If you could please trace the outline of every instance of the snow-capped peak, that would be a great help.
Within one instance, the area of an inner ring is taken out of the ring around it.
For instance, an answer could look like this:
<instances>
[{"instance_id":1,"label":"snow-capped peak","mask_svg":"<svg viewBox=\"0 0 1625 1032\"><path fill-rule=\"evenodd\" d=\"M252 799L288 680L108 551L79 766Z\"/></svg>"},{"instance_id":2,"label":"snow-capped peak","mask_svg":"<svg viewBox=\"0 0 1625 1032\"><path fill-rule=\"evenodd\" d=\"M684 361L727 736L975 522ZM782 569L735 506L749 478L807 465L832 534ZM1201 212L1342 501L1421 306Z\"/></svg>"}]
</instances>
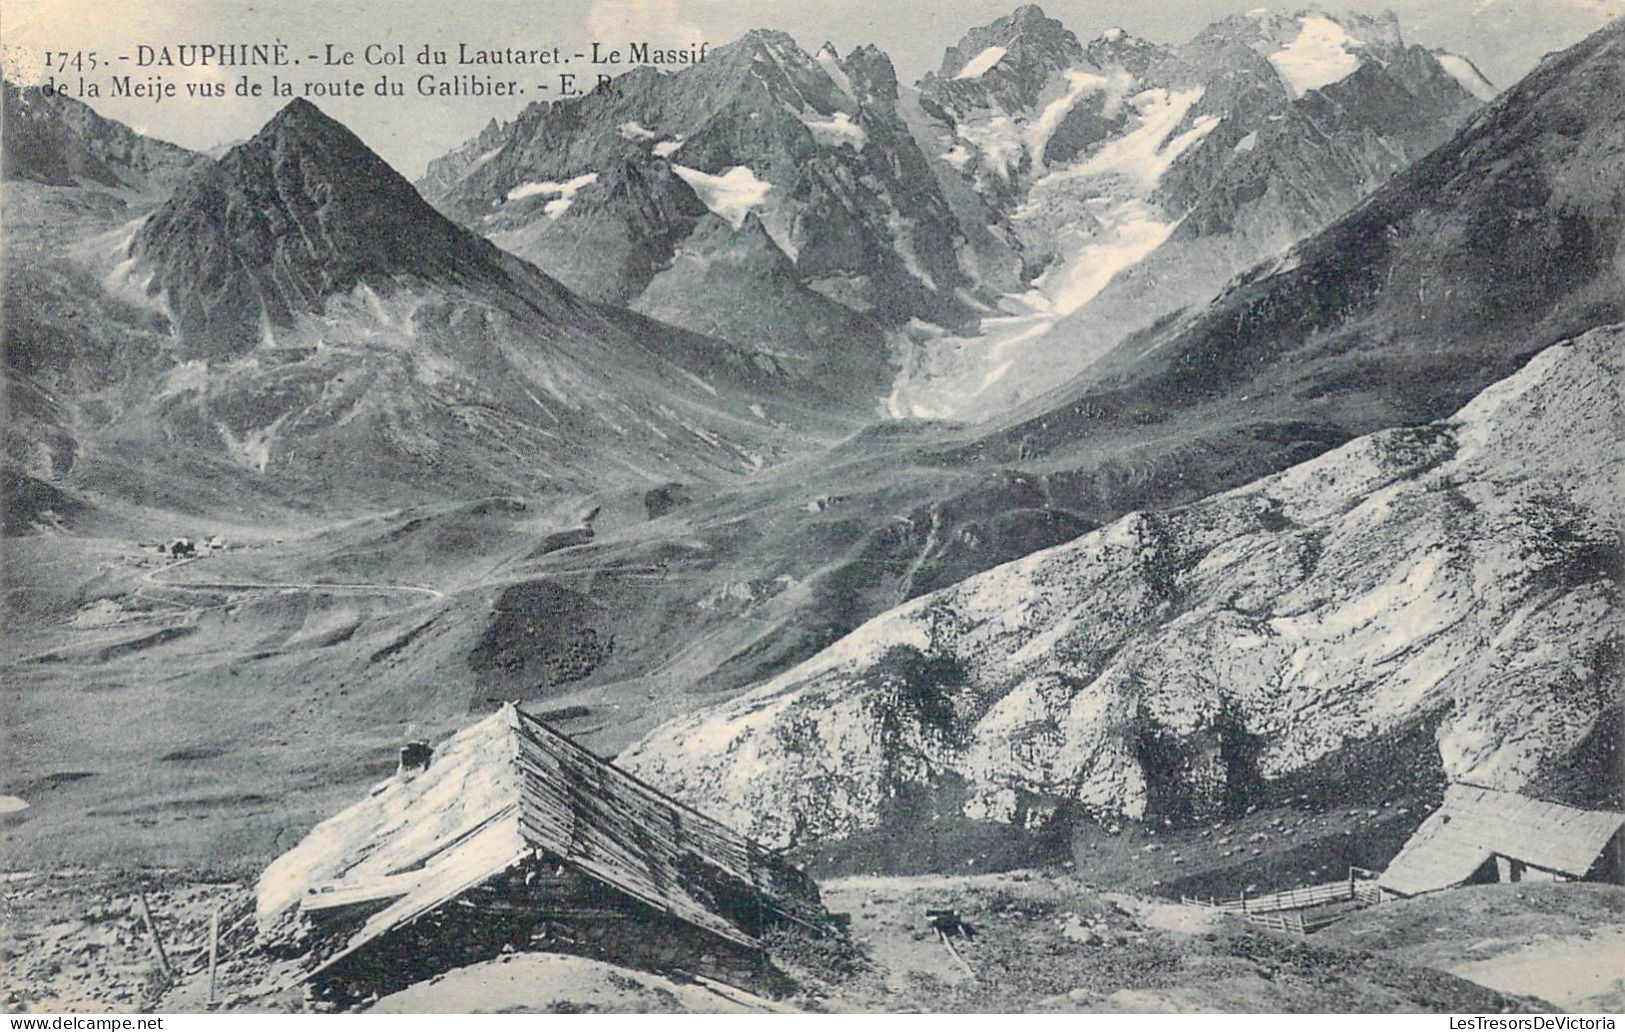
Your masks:
<instances>
[{"instance_id":1,"label":"snow-capped peak","mask_svg":"<svg viewBox=\"0 0 1625 1032\"><path fill-rule=\"evenodd\" d=\"M1296 38L1268 58L1296 97L1345 78L1360 67L1361 59L1353 50L1363 45L1362 41L1351 36L1340 23L1324 15L1310 14L1298 18L1300 28Z\"/></svg>"}]
</instances>

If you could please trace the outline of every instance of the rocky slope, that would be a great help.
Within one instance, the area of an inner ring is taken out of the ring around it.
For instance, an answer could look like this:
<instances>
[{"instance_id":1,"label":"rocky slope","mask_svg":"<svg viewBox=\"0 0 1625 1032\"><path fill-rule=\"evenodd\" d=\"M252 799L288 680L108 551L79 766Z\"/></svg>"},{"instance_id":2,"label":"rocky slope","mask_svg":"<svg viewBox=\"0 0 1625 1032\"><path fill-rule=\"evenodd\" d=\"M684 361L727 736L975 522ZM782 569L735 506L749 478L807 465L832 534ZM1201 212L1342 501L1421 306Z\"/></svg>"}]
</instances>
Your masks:
<instances>
[{"instance_id":1,"label":"rocky slope","mask_svg":"<svg viewBox=\"0 0 1625 1032\"><path fill-rule=\"evenodd\" d=\"M739 343L766 346L878 399L889 380L889 357L881 330L916 315L956 323L967 311L955 292L964 281L953 252L958 229L924 159L898 117L896 75L883 53L863 47L841 59L830 46L810 56L783 33L762 30L710 53L705 62L673 75L642 67L582 99L532 105L510 124L488 128L478 139L431 165L420 185L442 210L538 265L576 291Z\"/></svg>"},{"instance_id":2,"label":"rocky slope","mask_svg":"<svg viewBox=\"0 0 1625 1032\"><path fill-rule=\"evenodd\" d=\"M922 791L961 792L965 816L1039 826L1065 803L1136 817L1199 818L1245 803L1250 789L1419 720L1438 720L1437 749L1449 776L1513 790L1563 762L1619 697L1618 539L1623 326L1550 347L1444 422L1375 433L1262 481L1181 509L1133 514L1078 540L996 569L882 615L802 665L725 706L663 726L620 758L632 770L776 844L847 834L884 822L900 797Z\"/></svg>"},{"instance_id":3,"label":"rocky slope","mask_svg":"<svg viewBox=\"0 0 1625 1032\"><path fill-rule=\"evenodd\" d=\"M37 87L17 86L8 80L3 83L5 140L0 152L0 179L23 180L54 186L89 186L146 193L165 192L206 161L201 155L172 144L142 136L119 122L103 118L81 102L54 92L48 95Z\"/></svg>"},{"instance_id":4,"label":"rocky slope","mask_svg":"<svg viewBox=\"0 0 1625 1032\"><path fill-rule=\"evenodd\" d=\"M1404 43L1396 20L1302 12L1288 16L1262 9L1216 22L1179 47L1149 43L1116 30L1085 43L1032 5L969 34L920 85L909 121L924 150L953 169L1022 259L1025 284L997 292L996 309L969 332L917 335L890 405L894 415L989 417L1081 370L1128 333L1213 296L1233 275L1329 223L1398 171L1448 138L1487 93L1469 61Z\"/></svg>"}]
</instances>

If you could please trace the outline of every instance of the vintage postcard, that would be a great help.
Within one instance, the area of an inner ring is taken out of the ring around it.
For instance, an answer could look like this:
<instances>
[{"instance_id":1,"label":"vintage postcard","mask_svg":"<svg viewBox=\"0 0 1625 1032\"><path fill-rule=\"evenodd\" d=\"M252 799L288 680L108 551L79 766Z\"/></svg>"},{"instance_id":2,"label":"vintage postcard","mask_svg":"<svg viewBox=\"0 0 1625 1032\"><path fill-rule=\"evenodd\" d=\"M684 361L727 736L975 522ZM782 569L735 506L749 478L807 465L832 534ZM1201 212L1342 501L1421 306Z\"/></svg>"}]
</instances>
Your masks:
<instances>
[{"instance_id":1,"label":"vintage postcard","mask_svg":"<svg viewBox=\"0 0 1625 1032\"><path fill-rule=\"evenodd\" d=\"M1609 1014L1625 1009L1621 487L1625 474L1625 4L1617 0L1354 0L1257 8L1257 0L924 0L917 4L719 0L4 1L3 218L4 457L0 457L0 1009L15 1015L558 1013L1114 1013Z\"/></svg>"}]
</instances>

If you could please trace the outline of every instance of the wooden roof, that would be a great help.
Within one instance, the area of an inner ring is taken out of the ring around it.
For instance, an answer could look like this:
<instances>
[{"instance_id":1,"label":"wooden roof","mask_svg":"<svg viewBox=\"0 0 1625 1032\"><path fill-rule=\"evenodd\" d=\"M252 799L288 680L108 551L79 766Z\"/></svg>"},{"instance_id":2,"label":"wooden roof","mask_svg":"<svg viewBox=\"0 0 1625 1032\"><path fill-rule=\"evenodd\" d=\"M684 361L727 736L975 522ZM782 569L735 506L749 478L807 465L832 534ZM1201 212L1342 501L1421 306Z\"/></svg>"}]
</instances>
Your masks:
<instances>
[{"instance_id":1,"label":"wooden roof","mask_svg":"<svg viewBox=\"0 0 1625 1032\"><path fill-rule=\"evenodd\" d=\"M328 910L356 903L393 900L325 954L319 970L351 954L380 935L442 905L533 855L561 862L664 913L740 945L757 946L744 914L762 914L816 925L826 919L813 881L778 857L716 821L673 800L510 705L439 745L427 770L382 782L362 801L315 827L298 846L268 866L259 883L258 906L261 934L297 936L294 912Z\"/></svg>"},{"instance_id":2,"label":"wooden roof","mask_svg":"<svg viewBox=\"0 0 1625 1032\"><path fill-rule=\"evenodd\" d=\"M713 819L678 802L630 774L602 760L544 724L510 706L504 712L513 730L522 782L520 829L527 842L562 858L592 876L673 915L724 936L754 945L754 941L723 915L741 903L758 904L784 918L817 925L827 919L812 880L773 853Z\"/></svg>"},{"instance_id":3,"label":"wooden roof","mask_svg":"<svg viewBox=\"0 0 1625 1032\"><path fill-rule=\"evenodd\" d=\"M1478 786L1457 783L1447 789L1441 807L1423 821L1378 881L1382 888L1406 895L1442 889L1466 881L1488 858L1498 855L1575 877L1584 877L1625 821L1625 814L1606 811L1589 811Z\"/></svg>"}]
</instances>

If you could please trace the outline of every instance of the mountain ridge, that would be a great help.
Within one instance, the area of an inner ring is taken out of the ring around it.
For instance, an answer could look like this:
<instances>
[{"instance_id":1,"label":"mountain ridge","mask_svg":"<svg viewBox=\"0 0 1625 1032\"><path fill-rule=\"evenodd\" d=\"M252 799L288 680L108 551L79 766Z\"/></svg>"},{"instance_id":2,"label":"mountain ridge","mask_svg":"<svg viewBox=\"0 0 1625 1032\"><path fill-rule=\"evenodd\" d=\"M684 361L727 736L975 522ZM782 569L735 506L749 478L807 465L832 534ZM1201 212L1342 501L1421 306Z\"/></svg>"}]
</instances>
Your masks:
<instances>
[{"instance_id":1,"label":"mountain ridge","mask_svg":"<svg viewBox=\"0 0 1625 1032\"><path fill-rule=\"evenodd\" d=\"M982 198L984 218L999 225L1025 265L1026 287L1004 288L980 323L914 341L889 403L891 414L988 420L1041 392L1057 378L1080 373L1124 337L1181 308L1203 305L1232 276L1327 224L1413 160L1443 141L1479 102L1427 49L1405 44L1394 20L1304 13L1235 15L1213 23L1184 45L1153 44L1114 30L1087 43L1047 48L1044 60L1026 63L993 46L999 59L975 74L929 75L919 84L921 112L915 134ZM1025 31L1003 19L971 33L944 60L945 71L987 40L1006 39L1019 57ZM1071 39L1051 29L1048 40Z\"/></svg>"},{"instance_id":2,"label":"mountain ridge","mask_svg":"<svg viewBox=\"0 0 1625 1032\"><path fill-rule=\"evenodd\" d=\"M179 146L136 133L123 124L103 117L86 104L60 93L47 94L41 87L16 85L8 77L2 84L7 142L0 150L0 179L28 180L51 186L88 185L146 193L160 192L169 188L205 161L204 156Z\"/></svg>"}]
</instances>

